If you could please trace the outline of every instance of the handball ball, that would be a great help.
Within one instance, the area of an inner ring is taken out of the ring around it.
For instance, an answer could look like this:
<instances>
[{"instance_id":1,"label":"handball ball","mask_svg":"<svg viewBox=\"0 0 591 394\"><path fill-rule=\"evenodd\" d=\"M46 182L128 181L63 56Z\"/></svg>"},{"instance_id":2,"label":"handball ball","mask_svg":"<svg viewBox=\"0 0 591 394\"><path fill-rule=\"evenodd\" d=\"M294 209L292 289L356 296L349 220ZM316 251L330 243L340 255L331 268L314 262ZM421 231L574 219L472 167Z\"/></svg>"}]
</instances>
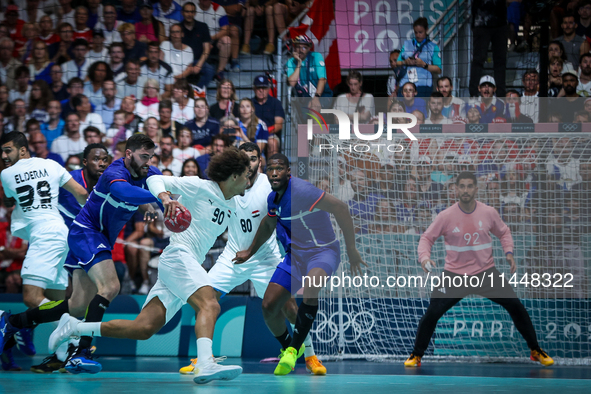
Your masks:
<instances>
[{"instance_id":1,"label":"handball ball","mask_svg":"<svg viewBox=\"0 0 591 394\"><path fill-rule=\"evenodd\" d=\"M190 213L187 209L183 212L177 207L174 214L173 218L169 218L165 219L164 223L169 230L175 233L179 233L185 231L190 226L192 218Z\"/></svg>"}]
</instances>

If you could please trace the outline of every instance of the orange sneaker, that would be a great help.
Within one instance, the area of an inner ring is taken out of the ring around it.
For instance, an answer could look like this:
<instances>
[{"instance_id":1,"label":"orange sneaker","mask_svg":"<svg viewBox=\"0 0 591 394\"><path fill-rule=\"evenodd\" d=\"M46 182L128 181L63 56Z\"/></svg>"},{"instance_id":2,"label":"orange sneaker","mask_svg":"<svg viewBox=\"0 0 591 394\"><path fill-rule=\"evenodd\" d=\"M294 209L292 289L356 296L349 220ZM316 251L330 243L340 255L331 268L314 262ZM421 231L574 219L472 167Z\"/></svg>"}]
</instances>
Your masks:
<instances>
[{"instance_id":1,"label":"orange sneaker","mask_svg":"<svg viewBox=\"0 0 591 394\"><path fill-rule=\"evenodd\" d=\"M541 364L545 366L549 366L554 364L554 360L549 356L540 348L531 351L530 359L533 361L537 361L541 363Z\"/></svg>"},{"instance_id":2,"label":"orange sneaker","mask_svg":"<svg viewBox=\"0 0 591 394\"><path fill-rule=\"evenodd\" d=\"M325 375L327 372L326 368L316 356L316 355L308 357L305 358L306 366L307 370L311 373L315 375Z\"/></svg>"},{"instance_id":3,"label":"orange sneaker","mask_svg":"<svg viewBox=\"0 0 591 394\"><path fill-rule=\"evenodd\" d=\"M408 359L404 362L405 367L420 367L421 365L421 356L418 356L413 353L412 352Z\"/></svg>"}]
</instances>

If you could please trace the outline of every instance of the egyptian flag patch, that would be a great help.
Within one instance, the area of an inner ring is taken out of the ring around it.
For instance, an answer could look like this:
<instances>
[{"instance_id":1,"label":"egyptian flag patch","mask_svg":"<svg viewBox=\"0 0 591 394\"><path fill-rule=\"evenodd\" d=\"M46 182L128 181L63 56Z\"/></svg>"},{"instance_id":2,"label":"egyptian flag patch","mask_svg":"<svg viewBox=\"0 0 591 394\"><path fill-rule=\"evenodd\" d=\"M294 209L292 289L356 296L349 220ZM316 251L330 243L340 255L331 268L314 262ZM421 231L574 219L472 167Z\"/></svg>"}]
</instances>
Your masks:
<instances>
[{"instance_id":1,"label":"egyptian flag patch","mask_svg":"<svg viewBox=\"0 0 591 394\"><path fill-rule=\"evenodd\" d=\"M260 211L258 210L254 210L256 211L252 211L252 217L255 218L260 216Z\"/></svg>"}]
</instances>

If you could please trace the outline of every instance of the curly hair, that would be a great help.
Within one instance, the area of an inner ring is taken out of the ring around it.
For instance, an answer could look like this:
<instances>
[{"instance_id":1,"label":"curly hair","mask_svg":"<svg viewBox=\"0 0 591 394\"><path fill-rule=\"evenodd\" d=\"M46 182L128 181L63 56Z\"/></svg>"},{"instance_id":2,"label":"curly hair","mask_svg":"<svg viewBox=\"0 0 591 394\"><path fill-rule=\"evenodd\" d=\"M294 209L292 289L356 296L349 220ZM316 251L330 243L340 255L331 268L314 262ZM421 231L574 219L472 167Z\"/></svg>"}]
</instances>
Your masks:
<instances>
[{"instance_id":1,"label":"curly hair","mask_svg":"<svg viewBox=\"0 0 591 394\"><path fill-rule=\"evenodd\" d=\"M217 183L225 181L233 175L240 175L250 168L250 161L248 155L244 152L233 147L229 147L220 154L213 156L206 171L209 178Z\"/></svg>"}]
</instances>

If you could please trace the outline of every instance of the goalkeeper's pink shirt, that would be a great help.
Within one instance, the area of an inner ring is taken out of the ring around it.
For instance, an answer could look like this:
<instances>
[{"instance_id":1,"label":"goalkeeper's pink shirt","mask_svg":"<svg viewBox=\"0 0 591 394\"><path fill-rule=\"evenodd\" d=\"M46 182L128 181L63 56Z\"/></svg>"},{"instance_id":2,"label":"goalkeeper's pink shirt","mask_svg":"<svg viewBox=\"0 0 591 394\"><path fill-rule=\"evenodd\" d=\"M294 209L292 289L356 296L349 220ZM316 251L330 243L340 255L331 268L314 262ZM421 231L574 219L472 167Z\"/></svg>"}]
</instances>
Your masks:
<instances>
[{"instance_id":1,"label":"goalkeeper's pink shirt","mask_svg":"<svg viewBox=\"0 0 591 394\"><path fill-rule=\"evenodd\" d=\"M470 213L465 212L459 207L459 202L441 212L429 227L422 235L419 242L418 253L420 262L430 258L432 245L443 234L446 251L445 269L454 273L472 275L477 274L494 266L491 233L500 239L505 254L513 251L514 245L510 230L500 217L495 209L476 200L476 208Z\"/></svg>"}]
</instances>

